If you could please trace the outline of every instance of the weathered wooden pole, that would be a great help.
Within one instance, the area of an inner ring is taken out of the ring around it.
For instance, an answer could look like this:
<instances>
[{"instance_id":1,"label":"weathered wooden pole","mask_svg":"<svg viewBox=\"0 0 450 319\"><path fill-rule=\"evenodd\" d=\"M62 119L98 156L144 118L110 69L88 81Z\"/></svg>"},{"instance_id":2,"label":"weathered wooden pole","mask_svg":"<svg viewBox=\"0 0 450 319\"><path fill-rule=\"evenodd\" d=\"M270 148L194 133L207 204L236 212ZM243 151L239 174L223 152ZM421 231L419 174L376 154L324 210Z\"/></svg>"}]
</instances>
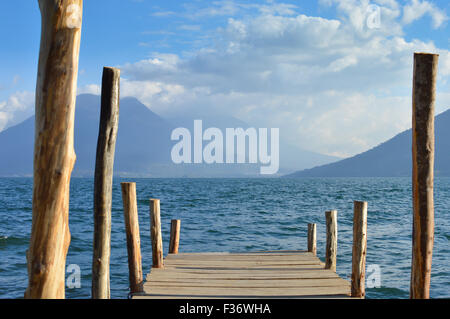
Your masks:
<instances>
[{"instance_id":1,"label":"weathered wooden pole","mask_svg":"<svg viewBox=\"0 0 450 319\"><path fill-rule=\"evenodd\" d=\"M65 298L65 269L66 257L70 241L70 235L68 218L70 178L76 158L74 147L74 119L83 5L83 0L39 0L39 4L42 21L40 49L36 91L33 202L33 212L30 244L27 252L28 274L28 285L24 298L45 298L56 299Z\"/></svg>"},{"instance_id":2,"label":"weathered wooden pole","mask_svg":"<svg viewBox=\"0 0 450 319\"><path fill-rule=\"evenodd\" d=\"M352 263L351 292L352 297L359 297L361 298L365 297L365 276L367 244L367 202L355 201L354 204L353 229Z\"/></svg>"},{"instance_id":3,"label":"weathered wooden pole","mask_svg":"<svg viewBox=\"0 0 450 319\"><path fill-rule=\"evenodd\" d=\"M180 232L181 220L172 220L171 223L170 236L169 253L172 254L178 254L179 242L180 236Z\"/></svg>"},{"instance_id":4,"label":"weathered wooden pole","mask_svg":"<svg viewBox=\"0 0 450 319\"><path fill-rule=\"evenodd\" d=\"M163 268L163 249L161 229L160 210L160 199L150 199L150 229L152 245L152 268Z\"/></svg>"},{"instance_id":5,"label":"weathered wooden pole","mask_svg":"<svg viewBox=\"0 0 450 319\"><path fill-rule=\"evenodd\" d=\"M130 293L143 292L143 281L142 262L140 244L140 237L137 206L136 193L136 183L121 183L123 203L125 227L127 243L128 260L129 270L129 277Z\"/></svg>"},{"instance_id":6,"label":"weathered wooden pole","mask_svg":"<svg viewBox=\"0 0 450 319\"><path fill-rule=\"evenodd\" d=\"M316 224L311 223L309 224L308 225L308 252L312 252L315 257L317 253L316 244Z\"/></svg>"},{"instance_id":7,"label":"weathered wooden pole","mask_svg":"<svg viewBox=\"0 0 450 319\"><path fill-rule=\"evenodd\" d=\"M412 148L413 170L412 174L413 208L412 259L411 273L410 298L417 299L424 299L429 298L429 294L434 236L434 206L433 197L434 175L434 119L436 84L438 68L438 54L415 53L414 58L413 92L412 105Z\"/></svg>"},{"instance_id":8,"label":"weathered wooden pole","mask_svg":"<svg viewBox=\"0 0 450 319\"><path fill-rule=\"evenodd\" d=\"M325 216L326 214L326 258L325 269L330 269L336 272L337 254L337 210L332 210L330 211L326 211Z\"/></svg>"},{"instance_id":9,"label":"weathered wooden pole","mask_svg":"<svg viewBox=\"0 0 450 319\"><path fill-rule=\"evenodd\" d=\"M94 229L93 252L92 275L92 298L97 299L110 299L110 270L111 218L112 186L115 148L118 127L119 117L120 77L120 70L113 68L104 67L103 71L101 101L101 109L99 131L97 147L94 186Z\"/></svg>"}]
</instances>

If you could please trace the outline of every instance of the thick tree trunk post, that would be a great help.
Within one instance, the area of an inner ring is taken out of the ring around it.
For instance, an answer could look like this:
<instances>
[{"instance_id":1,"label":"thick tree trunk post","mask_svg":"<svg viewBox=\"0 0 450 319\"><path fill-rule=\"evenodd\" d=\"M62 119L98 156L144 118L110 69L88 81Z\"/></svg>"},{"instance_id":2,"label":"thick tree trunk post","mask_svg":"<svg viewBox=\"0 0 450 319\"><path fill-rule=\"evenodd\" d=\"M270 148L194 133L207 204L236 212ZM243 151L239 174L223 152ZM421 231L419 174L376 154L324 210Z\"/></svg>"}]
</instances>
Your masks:
<instances>
[{"instance_id":1,"label":"thick tree trunk post","mask_svg":"<svg viewBox=\"0 0 450 319\"><path fill-rule=\"evenodd\" d=\"M180 233L181 220L172 220L171 223L170 236L169 253L172 254L178 254L179 243Z\"/></svg>"},{"instance_id":2,"label":"thick tree trunk post","mask_svg":"<svg viewBox=\"0 0 450 319\"><path fill-rule=\"evenodd\" d=\"M132 293L143 292L143 281L142 262L140 244L140 237L137 206L136 193L136 183L121 183L123 203L125 227L126 233L128 258L129 272L129 278L130 292Z\"/></svg>"},{"instance_id":3,"label":"thick tree trunk post","mask_svg":"<svg viewBox=\"0 0 450 319\"><path fill-rule=\"evenodd\" d=\"M325 269L329 269L336 272L337 254L337 210L326 211L326 258Z\"/></svg>"},{"instance_id":4,"label":"thick tree trunk post","mask_svg":"<svg viewBox=\"0 0 450 319\"><path fill-rule=\"evenodd\" d=\"M150 199L150 229L152 245L152 268L163 268L163 249L161 229L160 210L160 199Z\"/></svg>"},{"instance_id":5,"label":"thick tree trunk post","mask_svg":"<svg viewBox=\"0 0 450 319\"><path fill-rule=\"evenodd\" d=\"M119 115L120 75L120 70L112 68L104 68L103 72L100 122L96 158L94 189L94 229L93 252L92 277L92 298L97 299L110 299L110 256L111 234L111 212L112 192L113 172L115 148L118 127Z\"/></svg>"},{"instance_id":6,"label":"thick tree trunk post","mask_svg":"<svg viewBox=\"0 0 450 319\"><path fill-rule=\"evenodd\" d=\"M35 130L34 164L33 207L32 228L29 249L27 253L28 271L29 278L25 298L65 298L65 265L70 239L68 216L70 179L76 156L74 150L74 119L83 4L83 0L39 0L42 21L40 49L36 93Z\"/></svg>"},{"instance_id":7,"label":"thick tree trunk post","mask_svg":"<svg viewBox=\"0 0 450 319\"><path fill-rule=\"evenodd\" d=\"M438 68L438 55L433 54L415 53L414 58L412 132L413 175L412 179L413 199L413 212L412 259L411 274L410 297L414 299L429 299L429 294L434 236L434 207L433 196L434 174L434 118L436 83Z\"/></svg>"},{"instance_id":8,"label":"thick tree trunk post","mask_svg":"<svg viewBox=\"0 0 450 319\"><path fill-rule=\"evenodd\" d=\"M310 223L309 225L308 223L308 252L312 252L315 257L316 255L317 250L316 247L316 224L314 224Z\"/></svg>"},{"instance_id":9,"label":"thick tree trunk post","mask_svg":"<svg viewBox=\"0 0 450 319\"><path fill-rule=\"evenodd\" d=\"M354 201L353 231L353 237L352 260L352 270L351 293L352 297L358 297L362 298L365 297L365 277L367 242L367 202Z\"/></svg>"}]
</instances>

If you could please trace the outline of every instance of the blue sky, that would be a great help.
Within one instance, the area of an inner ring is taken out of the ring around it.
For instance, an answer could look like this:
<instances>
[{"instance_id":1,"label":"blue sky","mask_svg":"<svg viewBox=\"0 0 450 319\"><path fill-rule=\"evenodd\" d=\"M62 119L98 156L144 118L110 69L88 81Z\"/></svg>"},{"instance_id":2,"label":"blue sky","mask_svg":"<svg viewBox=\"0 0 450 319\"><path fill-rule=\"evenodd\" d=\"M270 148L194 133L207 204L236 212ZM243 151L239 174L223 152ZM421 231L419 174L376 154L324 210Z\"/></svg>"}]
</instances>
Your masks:
<instances>
[{"instance_id":1,"label":"blue sky","mask_svg":"<svg viewBox=\"0 0 450 319\"><path fill-rule=\"evenodd\" d=\"M440 69L437 104L437 111L441 112L450 107L450 29L449 24L450 2L446 0L380 0L214 1L84 0L84 8L78 85L80 93L98 93L103 66L116 66L122 69L122 96L134 96L158 114L168 117L183 114L195 115L205 112L233 116L258 127L283 127L285 136L290 142L307 149L331 155L348 156L368 149L410 126L412 58L414 50L440 53ZM33 113L34 96L40 33L40 16L37 0L0 1L0 37L2 45L0 52L0 131L23 120ZM379 8L380 26L368 28L368 20L373 8Z\"/></svg>"}]
</instances>

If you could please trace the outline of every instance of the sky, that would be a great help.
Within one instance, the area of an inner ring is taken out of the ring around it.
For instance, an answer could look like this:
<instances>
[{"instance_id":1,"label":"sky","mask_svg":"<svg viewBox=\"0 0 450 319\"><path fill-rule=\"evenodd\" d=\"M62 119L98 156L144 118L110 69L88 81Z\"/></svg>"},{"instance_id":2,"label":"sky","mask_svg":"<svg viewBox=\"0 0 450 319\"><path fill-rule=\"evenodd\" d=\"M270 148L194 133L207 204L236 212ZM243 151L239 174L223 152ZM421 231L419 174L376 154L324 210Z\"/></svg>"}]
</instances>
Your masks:
<instances>
[{"instance_id":1,"label":"sky","mask_svg":"<svg viewBox=\"0 0 450 319\"><path fill-rule=\"evenodd\" d=\"M255 1L151 0L84 0L78 86L78 92L99 94L103 65L121 68L121 96L134 96L156 113L164 117L234 116L254 127L280 128L280 134L289 142L304 149L330 155L345 157L354 155L376 146L411 126L412 63L414 51L440 54L436 107L437 114L450 108L450 0L328 0ZM34 99L40 36L40 14L37 0L0 1L0 131L19 123L34 113Z\"/></svg>"}]
</instances>

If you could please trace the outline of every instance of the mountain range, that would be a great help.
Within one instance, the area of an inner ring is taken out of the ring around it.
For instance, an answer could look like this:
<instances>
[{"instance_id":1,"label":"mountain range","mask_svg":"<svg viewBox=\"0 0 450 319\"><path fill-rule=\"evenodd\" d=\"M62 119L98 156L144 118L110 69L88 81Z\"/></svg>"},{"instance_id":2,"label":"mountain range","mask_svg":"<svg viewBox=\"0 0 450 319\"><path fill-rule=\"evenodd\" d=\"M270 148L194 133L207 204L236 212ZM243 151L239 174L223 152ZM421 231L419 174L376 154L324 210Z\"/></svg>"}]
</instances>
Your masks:
<instances>
[{"instance_id":1,"label":"mountain range","mask_svg":"<svg viewBox=\"0 0 450 319\"><path fill-rule=\"evenodd\" d=\"M410 129L397 135L391 139L367 151L352 157L343 160L309 169L302 170L286 176L299 178L308 177L382 177L411 176L412 172L412 130ZM450 176L450 109L435 117L435 176Z\"/></svg>"},{"instance_id":2,"label":"mountain range","mask_svg":"<svg viewBox=\"0 0 450 319\"><path fill-rule=\"evenodd\" d=\"M120 99L120 109L119 124L115 156L114 171L117 176L144 177L232 177L259 176L260 164L212 164L174 164L171 159L171 149L176 142L170 140L172 130L177 127L185 127L192 130L193 120L200 117L166 119L154 113L147 107L134 98L128 97ZM72 176L84 177L93 176L94 172L100 110L100 97L95 95L83 94L77 97L75 120L75 128L74 145L77 158ZM34 115L23 122L0 132L0 148L2 152L0 158L0 176L31 176L33 171ZM300 149L281 140L280 145L280 168L278 176L299 170L339 160L339 158L324 155ZM249 128L248 124L232 117L217 116L203 119L204 127L231 128Z\"/></svg>"},{"instance_id":3,"label":"mountain range","mask_svg":"<svg viewBox=\"0 0 450 319\"><path fill-rule=\"evenodd\" d=\"M202 117L198 116L171 118L166 119L158 115L134 98L127 97L121 99L120 106L119 128L117 139L114 170L117 176L141 177L255 177L259 175L260 164L173 164L170 154L173 146L176 142L170 140L171 132L177 127L185 127L192 132L194 119L202 119L204 127L217 127L223 131L227 128L249 128L248 124L233 117L219 116ZM281 136L280 145L280 170L276 176L299 178L306 177L361 177L410 176L412 168L411 141L411 128L369 150L345 160L304 150L289 144ZM77 97L74 146L77 158L73 173L75 177L93 176L98 132L100 108L100 96L83 94ZM32 176L34 133L34 115L23 122L0 132L0 176ZM440 176L450 176L450 132L450 109L435 117L435 175Z\"/></svg>"}]
</instances>

